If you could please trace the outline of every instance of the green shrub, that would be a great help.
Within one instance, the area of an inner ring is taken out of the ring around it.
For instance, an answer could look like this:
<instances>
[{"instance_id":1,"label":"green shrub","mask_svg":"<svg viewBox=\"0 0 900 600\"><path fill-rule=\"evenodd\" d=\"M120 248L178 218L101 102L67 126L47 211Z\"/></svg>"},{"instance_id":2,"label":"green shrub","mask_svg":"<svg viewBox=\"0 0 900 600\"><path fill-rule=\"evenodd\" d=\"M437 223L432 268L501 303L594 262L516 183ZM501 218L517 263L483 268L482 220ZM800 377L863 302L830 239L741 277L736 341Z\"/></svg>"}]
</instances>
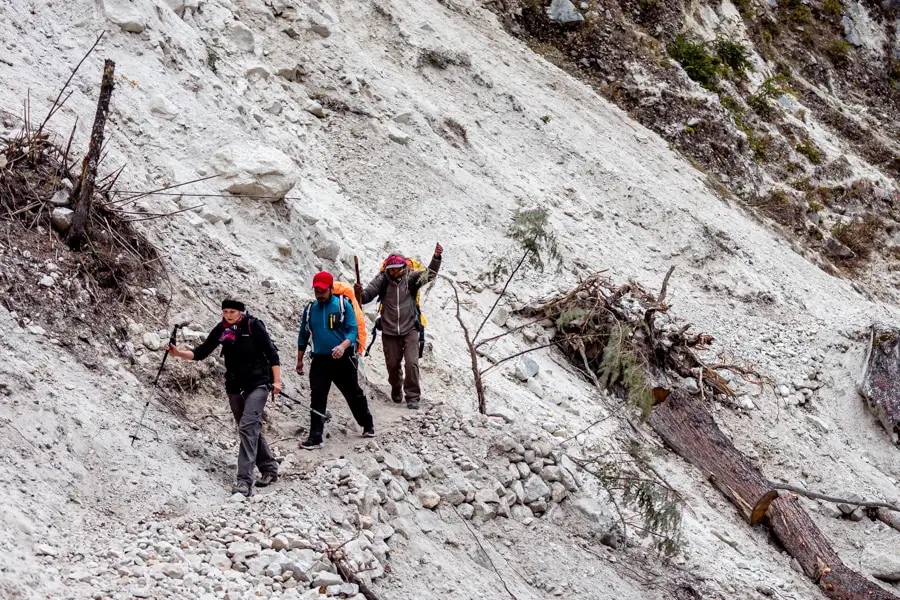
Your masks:
<instances>
[{"instance_id":1,"label":"green shrub","mask_svg":"<svg viewBox=\"0 0 900 600\"><path fill-rule=\"evenodd\" d=\"M846 65L849 61L849 52L852 45L844 39L838 39L828 43L825 48L825 53L836 66L841 66Z\"/></svg>"},{"instance_id":2,"label":"green shrub","mask_svg":"<svg viewBox=\"0 0 900 600\"><path fill-rule=\"evenodd\" d=\"M859 257L864 258L869 256L874 248L875 243L882 228L882 223L876 215L869 214L863 217L855 219L849 222L840 222L834 225L831 232L835 238L853 251Z\"/></svg>"},{"instance_id":3,"label":"green shrub","mask_svg":"<svg viewBox=\"0 0 900 600\"><path fill-rule=\"evenodd\" d=\"M748 71L753 71L753 66L749 59L749 52L741 43L730 40L720 35L713 44L716 56L720 63L729 69L732 74L739 77L745 76Z\"/></svg>"},{"instance_id":4,"label":"green shrub","mask_svg":"<svg viewBox=\"0 0 900 600\"><path fill-rule=\"evenodd\" d=\"M811 140L807 139L796 146L794 150L804 155L810 160L810 162L817 165L823 163L823 153Z\"/></svg>"},{"instance_id":5,"label":"green shrub","mask_svg":"<svg viewBox=\"0 0 900 600\"><path fill-rule=\"evenodd\" d=\"M844 8L842 2L839 0L825 0L823 4L823 9L825 13L833 17L840 17L842 13Z\"/></svg>"},{"instance_id":6,"label":"green shrub","mask_svg":"<svg viewBox=\"0 0 900 600\"><path fill-rule=\"evenodd\" d=\"M766 77L755 93L747 101L748 105L758 114L764 118L770 118L773 113L771 101L779 97L789 90L788 79L784 74L774 74Z\"/></svg>"},{"instance_id":7,"label":"green shrub","mask_svg":"<svg viewBox=\"0 0 900 600\"><path fill-rule=\"evenodd\" d=\"M768 195L756 198L751 202L762 214L785 226L796 227L804 223L804 218L801 209L783 189L777 188L771 191Z\"/></svg>"},{"instance_id":8,"label":"green shrub","mask_svg":"<svg viewBox=\"0 0 900 600\"><path fill-rule=\"evenodd\" d=\"M804 26L812 23L812 13L810 7L804 4L802 0L780 0L779 4L783 17L788 21L796 26Z\"/></svg>"},{"instance_id":9,"label":"green shrub","mask_svg":"<svg viewBox=\"0 0 900 600\"><path fill-rule=\"evenodd\" d=\"M705 44L692 40L683 34L679 34L668 47L668 54L681 65L689 77L705 88L712 91L716 90L721 68L718 62L709 51Z\"/></svg>"},{"instance_id":10,"label":"green shrub","mask_svg":"<svg viewBox=\"0 0 900 600\"><path fill-rule=\"evenodd\" d=\"M719 96L720 104L737 118L743 117L744 109L735 98L722 92Z\"/></svg>"},{"instance_id":11,"label":"green shrub","mask_svg":"<svg viewBox=\"0 0 900 600\"><path fill-rule=\"evenodd\" d=\"M767 134L757 134L751 130L748 132L748 143L751 150L753 152L754 158L757 162L765 162L767 159L772 140L771 136Z\"/></svg>"}]
</instances>

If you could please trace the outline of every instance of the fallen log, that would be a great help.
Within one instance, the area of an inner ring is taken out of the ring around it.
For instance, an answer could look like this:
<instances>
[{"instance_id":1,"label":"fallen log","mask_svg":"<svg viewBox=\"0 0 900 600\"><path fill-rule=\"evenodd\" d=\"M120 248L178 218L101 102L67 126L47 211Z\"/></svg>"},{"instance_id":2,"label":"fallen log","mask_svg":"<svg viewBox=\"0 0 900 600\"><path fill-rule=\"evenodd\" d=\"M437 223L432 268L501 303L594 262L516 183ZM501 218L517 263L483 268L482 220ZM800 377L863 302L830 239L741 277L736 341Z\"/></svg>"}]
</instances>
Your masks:
<instances>
[{"instance_id":1,"label":"fallen log","mask_svg":"<svg viewBox=\"0 0 900 600\"><path fill-rule=\"evenodd\" d=\"M869 345L863 374L858 390L866 401L871 411L890 435L894 443L900 445L900 329L880 323L876 323L871 326Z\"/></svg>"},{"instance_id":2,"label":"fallen log","mask_svg":"<svg viewBox=\"0 0 900 600\"><path fill-rule=\"evenodd\" d=\"M796 494L778 495L779 486L768 480L717 426L707 407L711 399L726 401L735 396L726 375L735 373L752 383L762 384L767 381L752 369L724 364L705 364L695 352L713 342L711 335L686 333L690 326L674 321L665 302L665 282L659 295L650 294L635 282L618 288L598 275L585 281L569 294L535 307L525 307L523 314L554 319L557 326L556 340L574 365L586 369L591 378L625 397L644 410L649 425L671 449L700 470L736 507L741 517L751 525L767 525L782 548L798 562L803 572L815 582L827 597L837 600L900 600L900 598L846 566L801 505ZM893 338L873 333L876 370L874 391L881 405L900 397L896 392L900 376L891 380L893 388L883 378L900 370L896 330ZM693 393L685 387L692 378L696 382Z\"/></svg>"},{"instance_id":3,"label":"fallen log","mask_svg":"<svg viewBox=\"0 0 900 600\"><path fill-rule=\"evenodd\" d=\"M767 496L777 486L765 478L720 430L710 414L702 404L682 390L676 390L654 408L647 423L677 454L702 471L710 480L737 508L742 518L749 523L759 500ZM768 524L779 543L800 565L804 573L817 584L827 597L842 600L898 600L896 596L844 565L825 537L800 505L796 495L770 497L763 522Z\"/></svg>"}]
</instances>

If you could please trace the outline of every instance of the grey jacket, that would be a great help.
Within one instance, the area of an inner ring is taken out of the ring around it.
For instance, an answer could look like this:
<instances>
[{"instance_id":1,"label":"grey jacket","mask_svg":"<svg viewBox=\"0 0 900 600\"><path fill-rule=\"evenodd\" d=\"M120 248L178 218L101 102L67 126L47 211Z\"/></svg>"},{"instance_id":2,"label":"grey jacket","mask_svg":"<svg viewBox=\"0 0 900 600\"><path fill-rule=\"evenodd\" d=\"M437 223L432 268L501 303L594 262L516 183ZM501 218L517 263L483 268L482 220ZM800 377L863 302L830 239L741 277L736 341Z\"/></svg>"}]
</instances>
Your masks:
<instances>
[{"instance_id":1,"label":"grey jacket","mask_svg":"<svg viewBox=\"0 0 900 600\"><path fill-rule=\"evenodd\" d=\"M381 322L383 335L404 336L417 327L417 312L415 298L419 289L434 279L439 271L441 263L441 257L434 256L426 270L411 272L407 269L399 280L394 281L383 272L379 273L363 290L362 303L366 304L377 298L382 303Z\"/></svg>"}]
</instances>

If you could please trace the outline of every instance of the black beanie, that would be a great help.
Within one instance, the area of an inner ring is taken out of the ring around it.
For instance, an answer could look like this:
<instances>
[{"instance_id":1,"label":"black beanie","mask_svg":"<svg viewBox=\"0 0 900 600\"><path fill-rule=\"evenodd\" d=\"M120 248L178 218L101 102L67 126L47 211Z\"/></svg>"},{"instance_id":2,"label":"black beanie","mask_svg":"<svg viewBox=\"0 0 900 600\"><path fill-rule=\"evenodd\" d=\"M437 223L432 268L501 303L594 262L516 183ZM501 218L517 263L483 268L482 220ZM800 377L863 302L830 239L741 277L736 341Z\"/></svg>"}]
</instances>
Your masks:
<instances>
[{"instance_id":1,"label":"black beanie","mask_svg":"<svg viewBox=\"0 0 900 600\"><path fill-rule=\"evenodd\" d=\"M222 309L232 309L237 310L241 312L245 312L245 304L237 300L226 299L222 301Z\"/></svg>"}]
</instances>

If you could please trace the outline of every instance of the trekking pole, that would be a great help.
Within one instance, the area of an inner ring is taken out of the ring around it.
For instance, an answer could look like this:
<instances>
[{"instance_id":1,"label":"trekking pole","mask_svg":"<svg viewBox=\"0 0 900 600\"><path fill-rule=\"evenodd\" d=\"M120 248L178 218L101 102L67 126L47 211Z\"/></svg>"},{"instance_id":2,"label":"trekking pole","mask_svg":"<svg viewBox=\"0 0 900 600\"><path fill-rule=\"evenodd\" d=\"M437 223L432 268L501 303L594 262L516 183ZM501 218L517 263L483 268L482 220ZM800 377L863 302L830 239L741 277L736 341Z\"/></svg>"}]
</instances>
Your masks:
<instances>
[{"instance_id":1,"label":"trekking pole","mask_svg":"<svg viewBox=\"0 0 900 600\"><path fill-rule=\"evenodd\" d=\"M133 446L135 441L139 439L137 434L140 430L151 400L153 391L151 393L146 402L134 434L130 436L131 440L131 446ZM155 389L157 385L168 356L168 346L167 344L163 358L154 380L151 386L151 390ZM185 325L183 324L176 324L173 329L169 339L169 345L175 345L176 341L177 331Z\"/></svg>"},{"instance_id":2,"label":"trekking pole","mask_svg":"<svg viewBox=\"0 0 900 600\"><path fill-rule=\"evenodd\" d=\"M317 415L324 419L325 422L329 422L333 419L330 411L326 410L324 414L316 410L293 397L287 394L282 391L280 395L293 402L303 408L310 410L312 413Z\"/></svg>"},{"instance_id":3,"label":"trekking pole","mask_svg":"<svg viewBox=\"0 0 900 600\"><path fill-rule=\"evenodd\" d=\"M355 255L354 258L355 273L356 279L356 283L359 284L361 280L359 266L359 261L358 256ZM362 304L362 299L361 294L357 294L355 293L358 304Z\"/></svg>"}]
</instances>

